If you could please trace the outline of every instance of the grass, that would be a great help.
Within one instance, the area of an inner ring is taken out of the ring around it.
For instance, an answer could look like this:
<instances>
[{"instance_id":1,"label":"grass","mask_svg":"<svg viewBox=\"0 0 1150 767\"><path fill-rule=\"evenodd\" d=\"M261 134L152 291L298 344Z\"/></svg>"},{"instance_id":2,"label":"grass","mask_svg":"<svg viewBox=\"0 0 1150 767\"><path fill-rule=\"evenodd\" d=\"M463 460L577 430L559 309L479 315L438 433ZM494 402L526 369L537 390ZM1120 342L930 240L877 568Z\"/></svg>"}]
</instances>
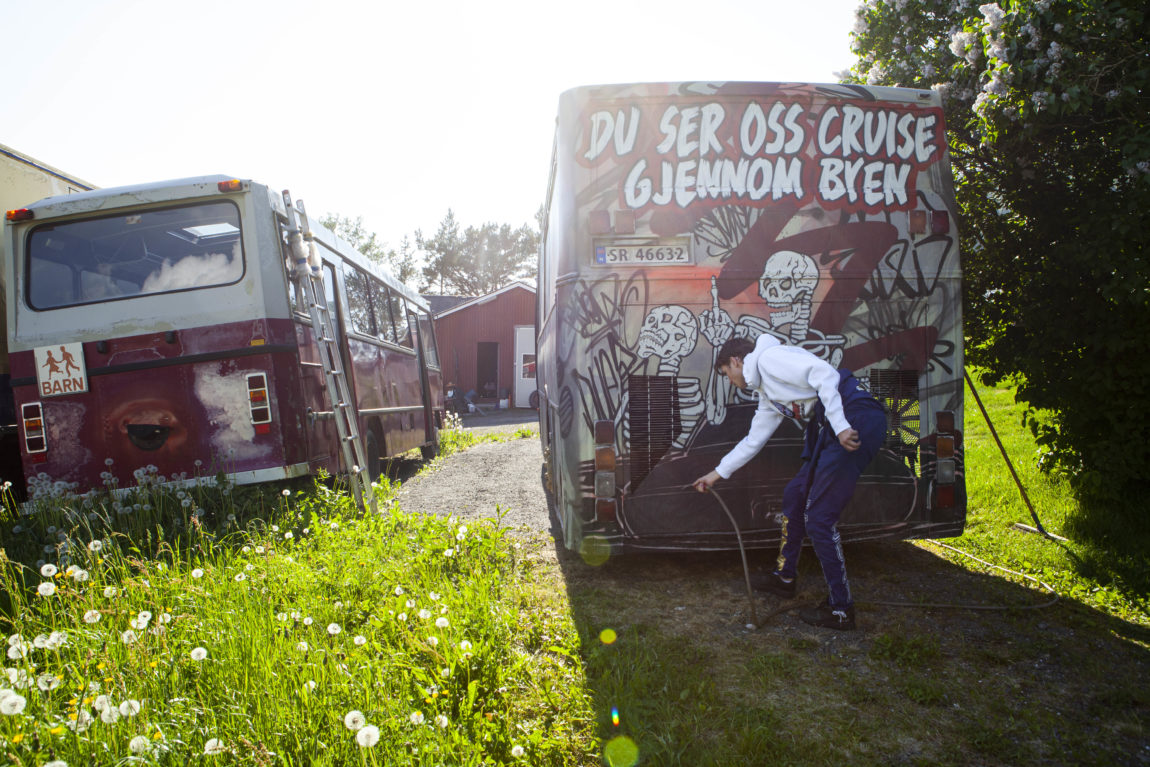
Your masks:
<instances>
[{"instance_id":1,"label":"grass","mask_svg":"<svg viewBox=\"0 0 1150 767\"><path fill-rule=\"evenodd\" d=\"M989 561L1034 575L1058 589L1061 600L1048 609L952 610L882 606L881 600L1031 606L1047 600L1032 584L926 542L851 545L847 551L862 631L844 634L808 628L789 613L772 615L758 631L748 631L739 554L634 555L591 566L544 535L444 517L406 514L390 502L392 485L380 485L383 513L364 517L324 484L292 487L287 496L208 484L183 500L144 486L148 500L122 514L100 498L83 507L0 521L8 556L3 577L11 598L7 672L0 717L0 758L15 764L334 764L751 765L860 764L1138 764L1150 757L1150 620L1145 613L1144 563L1133 557L1105 566L1106 548L1074 538L1081 510L1062 481L1034 470L1034 449L1008 389L980 389L1047 528L1072 539L1063 545L1012 528L1014 521L1032 523L971 399L966 416L968 531L952 543ZM440 446L443 456L485 440L535 437L533 430L485 436L450 428ZM818 563L806 555L800 569L801 599L820 598ZM61 572L41 577L39 559L51 559ZM355 711L367 724L356 732L343 722ZM34 590L44 580L57 587L48 598Z\"/></svg>"}]
</instances>

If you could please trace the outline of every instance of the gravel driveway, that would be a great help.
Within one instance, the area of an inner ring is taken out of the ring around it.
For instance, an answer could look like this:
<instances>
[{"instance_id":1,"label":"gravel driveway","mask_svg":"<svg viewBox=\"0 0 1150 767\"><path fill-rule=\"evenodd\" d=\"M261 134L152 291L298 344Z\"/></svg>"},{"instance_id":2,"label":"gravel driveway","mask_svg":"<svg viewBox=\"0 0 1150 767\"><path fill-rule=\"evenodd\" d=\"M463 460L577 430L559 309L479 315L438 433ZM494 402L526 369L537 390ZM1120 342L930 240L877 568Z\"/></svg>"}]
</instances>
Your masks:
<instances>
[{"instance_id":1,"label":"gravel driveway","mask_svg":"<svg viewBox=\"0 0 1150 767\"><path fill-rule=\"evenodd\" d=\"M398 494L399 505L407 512L453 514L459 517L497 517L497 507L504 515L504 524L510 527L525 527L542 531L550 530L548 505L541 481L542 453L539 437L510 439L504 442L485 442L442 459L438 468L406 481ZM489 411L488 416L464 416L464 428L479 433L503 432L512 433L523 427L539 430L535 410L513 409L502 411Z\"/></svg>"}]
</instances>

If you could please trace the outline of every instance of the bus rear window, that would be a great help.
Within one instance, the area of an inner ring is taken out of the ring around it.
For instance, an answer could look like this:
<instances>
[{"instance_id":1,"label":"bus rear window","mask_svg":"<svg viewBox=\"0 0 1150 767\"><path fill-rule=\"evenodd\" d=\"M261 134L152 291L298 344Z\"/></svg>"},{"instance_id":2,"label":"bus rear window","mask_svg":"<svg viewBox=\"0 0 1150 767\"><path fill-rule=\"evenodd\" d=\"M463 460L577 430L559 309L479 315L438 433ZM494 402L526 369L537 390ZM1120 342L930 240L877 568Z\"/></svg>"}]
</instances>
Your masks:
<instances>
[{"instance_id":1,"label":"bus rear window","mask_svg":"<svg viewBox=\"0 0 1150 767\"><path fill-rule=\"evenodd\" d=\"M244 267L239 211L233 202L223 201L133 212L82 220L44 224L32 230L27 243L27 279L28 301L32 308L42 310L234 283L243 277Z\"/></svg>"}]
</instances>

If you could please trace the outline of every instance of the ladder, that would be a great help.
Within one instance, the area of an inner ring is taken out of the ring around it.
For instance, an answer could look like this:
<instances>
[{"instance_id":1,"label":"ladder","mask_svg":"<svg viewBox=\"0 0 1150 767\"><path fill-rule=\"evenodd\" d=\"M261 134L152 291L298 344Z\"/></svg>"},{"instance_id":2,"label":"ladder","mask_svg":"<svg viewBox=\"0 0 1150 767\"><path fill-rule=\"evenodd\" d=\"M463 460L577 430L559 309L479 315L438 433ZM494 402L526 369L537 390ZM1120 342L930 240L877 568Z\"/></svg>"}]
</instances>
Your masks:
<instances>
[{"instance_id":1,"label":"ladder","mask_svg":"<svg viewBox=\"0 0 1150 767\"><path fill-rule=\"evenodd\" d=\"M343 365L337 342L330 309L326 304L326 294L323 288L322 267L302 200L293 204L288 190L283 190L283 196L288 226L289 243L294 263L294 276L308 306L312 324L313 336L319 352L339 438L343 461L356 502L362 510L376 512L376 501L367 469L366 452L358 428L358 414Z\"/></svg>"}]
</instances>

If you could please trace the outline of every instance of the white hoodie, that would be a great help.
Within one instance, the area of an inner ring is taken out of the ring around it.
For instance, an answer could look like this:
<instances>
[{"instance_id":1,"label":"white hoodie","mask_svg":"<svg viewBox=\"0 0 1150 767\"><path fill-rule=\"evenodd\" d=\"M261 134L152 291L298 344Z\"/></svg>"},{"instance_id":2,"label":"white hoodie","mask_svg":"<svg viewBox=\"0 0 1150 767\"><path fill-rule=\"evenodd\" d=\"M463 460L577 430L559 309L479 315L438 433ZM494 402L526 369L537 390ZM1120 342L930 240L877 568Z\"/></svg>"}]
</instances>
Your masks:
<instances>
[{"instance_id":1,"label":"white hoodie","mask_svg":"<svg viewBox=\"0 0 1150 767\"><path fill-rule=\"evenodd\" d=\"M724 457L715 470L724 479L728 478L758 453L784 419L782 410L803 418L809 418L817 400L822 399L828 422L836 435L852 427L845 417L838 389L840 378L838 371L828 363L798 347L784 345L765 332L756 341L755 349L743 358L743 373L748 387L759 393L759 403L747 435Z\"/></svg>"}]
</instances>

